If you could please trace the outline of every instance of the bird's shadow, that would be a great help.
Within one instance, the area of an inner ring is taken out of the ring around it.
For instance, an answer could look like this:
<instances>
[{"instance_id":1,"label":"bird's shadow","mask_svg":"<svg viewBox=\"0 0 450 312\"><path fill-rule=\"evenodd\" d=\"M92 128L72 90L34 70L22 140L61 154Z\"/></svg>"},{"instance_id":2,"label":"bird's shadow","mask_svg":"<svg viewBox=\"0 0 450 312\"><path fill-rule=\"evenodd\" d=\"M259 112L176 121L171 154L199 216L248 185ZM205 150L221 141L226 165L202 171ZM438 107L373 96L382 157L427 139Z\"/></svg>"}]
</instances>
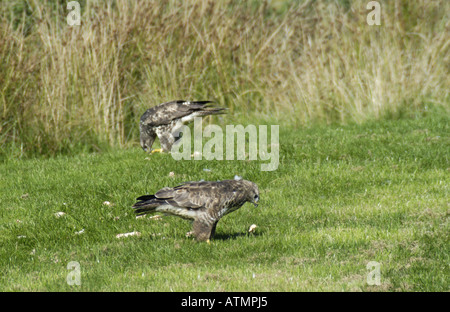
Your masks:
<instances>
[{"instance_id":1,"label":"bird's shadow","mask_svg":"<svg viewBox=\"0 0 450 312\"><path fill-rule=\"evenodd\" d=\"M212 239L213 241L216 240L223 240L221 241L231 240L235 239L239 237L246 237L244 236L250 237L254 237L262 235L263 234L259 232L253 233L243 232L240 232L236 233L232 233L234 234L226 233L216 233Z\"/></svg>"}]
</instances>

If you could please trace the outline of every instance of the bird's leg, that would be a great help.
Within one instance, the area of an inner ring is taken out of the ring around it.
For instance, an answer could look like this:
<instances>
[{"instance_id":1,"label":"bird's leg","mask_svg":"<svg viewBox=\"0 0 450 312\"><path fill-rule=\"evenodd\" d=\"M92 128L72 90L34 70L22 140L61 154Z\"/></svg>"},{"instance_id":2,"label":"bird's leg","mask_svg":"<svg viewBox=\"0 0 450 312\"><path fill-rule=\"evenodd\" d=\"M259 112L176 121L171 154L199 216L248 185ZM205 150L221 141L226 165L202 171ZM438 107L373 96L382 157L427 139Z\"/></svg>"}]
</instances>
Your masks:
<instances>
[{"instance_id":1,"label":"bird's leg","mask_svg":"<svg viewBox=\"0 0 450 312\"><path fill-rule=\"evenodd\" d=\"M200 241L205 241L207 242L207 244L210 239L211 232L213 225L206 222L203 222L198 219L193 221L193 233L197 240Z\"/></svg>"},{"instance_id":2,"label":"bird's leg","mask_svg":"<svg viewBox=\"0 0 450 312\"><path fill-rule=\"evenodd\" d=\"M213 225L211 229L210 236L210 238L206 240L207 245L208 244L211 244L210 239L213 239L214 237L216 228L218 221L216 221Z\"/></svg>"},{"instance_id":3,"label":"bird's leg","mask_svg":"<svg viewBox=\"0 0 450 312\"><path fill-rule=\"evenodd\" d=\"M210 238L213 239L215 234L216 226L218 222L217 220L213 225L211 231Z\"/></svg>"}]
</instances>

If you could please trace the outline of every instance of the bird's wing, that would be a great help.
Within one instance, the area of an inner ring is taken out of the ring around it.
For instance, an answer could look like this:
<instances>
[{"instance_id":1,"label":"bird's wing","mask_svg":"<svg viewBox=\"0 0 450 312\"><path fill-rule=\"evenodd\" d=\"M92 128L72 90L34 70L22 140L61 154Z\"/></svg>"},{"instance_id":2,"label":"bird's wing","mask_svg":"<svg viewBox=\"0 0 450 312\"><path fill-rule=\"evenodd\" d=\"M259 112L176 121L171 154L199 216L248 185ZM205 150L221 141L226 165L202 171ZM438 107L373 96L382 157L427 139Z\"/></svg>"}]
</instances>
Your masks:
<instances>
[{"instance_id":1,"label":"bird's wing","mask_svg":"<svg viewBox=\"0 0 450 312\"><path fill-rule=\"evenodd\" d=\"M141 124L150 126L155 127L168 124L174 120L179 119L197 112L199 116L202 116L214 114L218 114L222 113L226 108L216 107L209 105L213 101L195 101L191 102L187 101L179 100L177 101L167 102L149 109L142 115L141 120Z\"/></svg>"},{"instance_id":2,"label":"bird's wing","mask_svg":"<svg viewBox=\"0 0 450 312\"><path fill-rule=\"evenodd\" d=\"M219 182L201 181L203 182L190 182L171 188L163 188L154 195L159 199L163 199L172 206L191 209L208 208L220 206L222 201L227 197L226 190Z\"/></svg>"}]
</instances>

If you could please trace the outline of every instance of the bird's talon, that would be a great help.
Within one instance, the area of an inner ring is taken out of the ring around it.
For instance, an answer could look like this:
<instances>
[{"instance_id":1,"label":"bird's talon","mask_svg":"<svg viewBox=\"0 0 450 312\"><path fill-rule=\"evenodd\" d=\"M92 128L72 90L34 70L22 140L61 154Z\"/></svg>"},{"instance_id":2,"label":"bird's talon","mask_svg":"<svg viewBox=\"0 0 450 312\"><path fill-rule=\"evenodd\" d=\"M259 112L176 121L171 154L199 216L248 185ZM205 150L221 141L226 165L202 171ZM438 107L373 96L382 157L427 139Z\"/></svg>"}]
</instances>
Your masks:
<instances>
[{"instance_id":1,"label":"bird's talon","mask_svg":"<svg viewBox=\"0 0 450 312\"><path fill-rule=\"evenodd\" d=\"M158 153L163 153L162 149L155 149L151 151L151 154Z\"/></svg>"}]
</instances>

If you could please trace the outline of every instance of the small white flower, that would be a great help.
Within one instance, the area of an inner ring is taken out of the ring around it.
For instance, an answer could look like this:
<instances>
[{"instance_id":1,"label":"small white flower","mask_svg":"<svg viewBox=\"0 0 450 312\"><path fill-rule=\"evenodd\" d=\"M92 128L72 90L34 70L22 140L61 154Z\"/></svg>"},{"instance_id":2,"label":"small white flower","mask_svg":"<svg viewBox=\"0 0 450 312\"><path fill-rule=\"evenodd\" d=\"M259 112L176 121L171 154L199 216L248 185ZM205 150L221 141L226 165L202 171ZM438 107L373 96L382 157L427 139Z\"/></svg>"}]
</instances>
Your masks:
<instances>
[{"instance_id":1,"label":"small white flower","mask_svg":"<svg viewBox=\"0 0 450 312\"><path fill-rule=\"evenodd\" d=\"M249 229L248 232L250 232L250 233L255 231L255 230L257 226L258 225L252 224Z\"/></svg>"},{"instance_id":2,"label":"small white flower","mask_svg":"<svg viewBox=\"0 0 450 312\"><path fill-rule=\"evenodd\" d=\"M175 173L174 172L170 172L169 175L169 177L174 177L175 175Z\"/></svg>"},{"instance_id":3,"label":"small white flower","mask_svg":"<svg viewBox=\"0 0 450 312\"><path fill-rule=\"evenodd\" d=\"M104 205L109 206L112 204L108 201L104 201L103 204Z\"/></svg>"},{"instance_id":4,"label":"small white flower","mask_svg":"<svg viewBox=\"0 0 450 312\"><path fill-rule=\"evenodd\" d=\"M242 180L242 177L241 177L237 175L235 175L234 178L234 180Z\"/></svg>"},{"instance_id":5,"label":"small white flower","mask_svg":"<svg viewBox=\"0 0 450 312\"><path fill-rule=\"evenodd\" d=\"M74 233L77 235L79 235L84 233L86 231L83 229L77 232Z\"/></svg>"}]
</instances>

